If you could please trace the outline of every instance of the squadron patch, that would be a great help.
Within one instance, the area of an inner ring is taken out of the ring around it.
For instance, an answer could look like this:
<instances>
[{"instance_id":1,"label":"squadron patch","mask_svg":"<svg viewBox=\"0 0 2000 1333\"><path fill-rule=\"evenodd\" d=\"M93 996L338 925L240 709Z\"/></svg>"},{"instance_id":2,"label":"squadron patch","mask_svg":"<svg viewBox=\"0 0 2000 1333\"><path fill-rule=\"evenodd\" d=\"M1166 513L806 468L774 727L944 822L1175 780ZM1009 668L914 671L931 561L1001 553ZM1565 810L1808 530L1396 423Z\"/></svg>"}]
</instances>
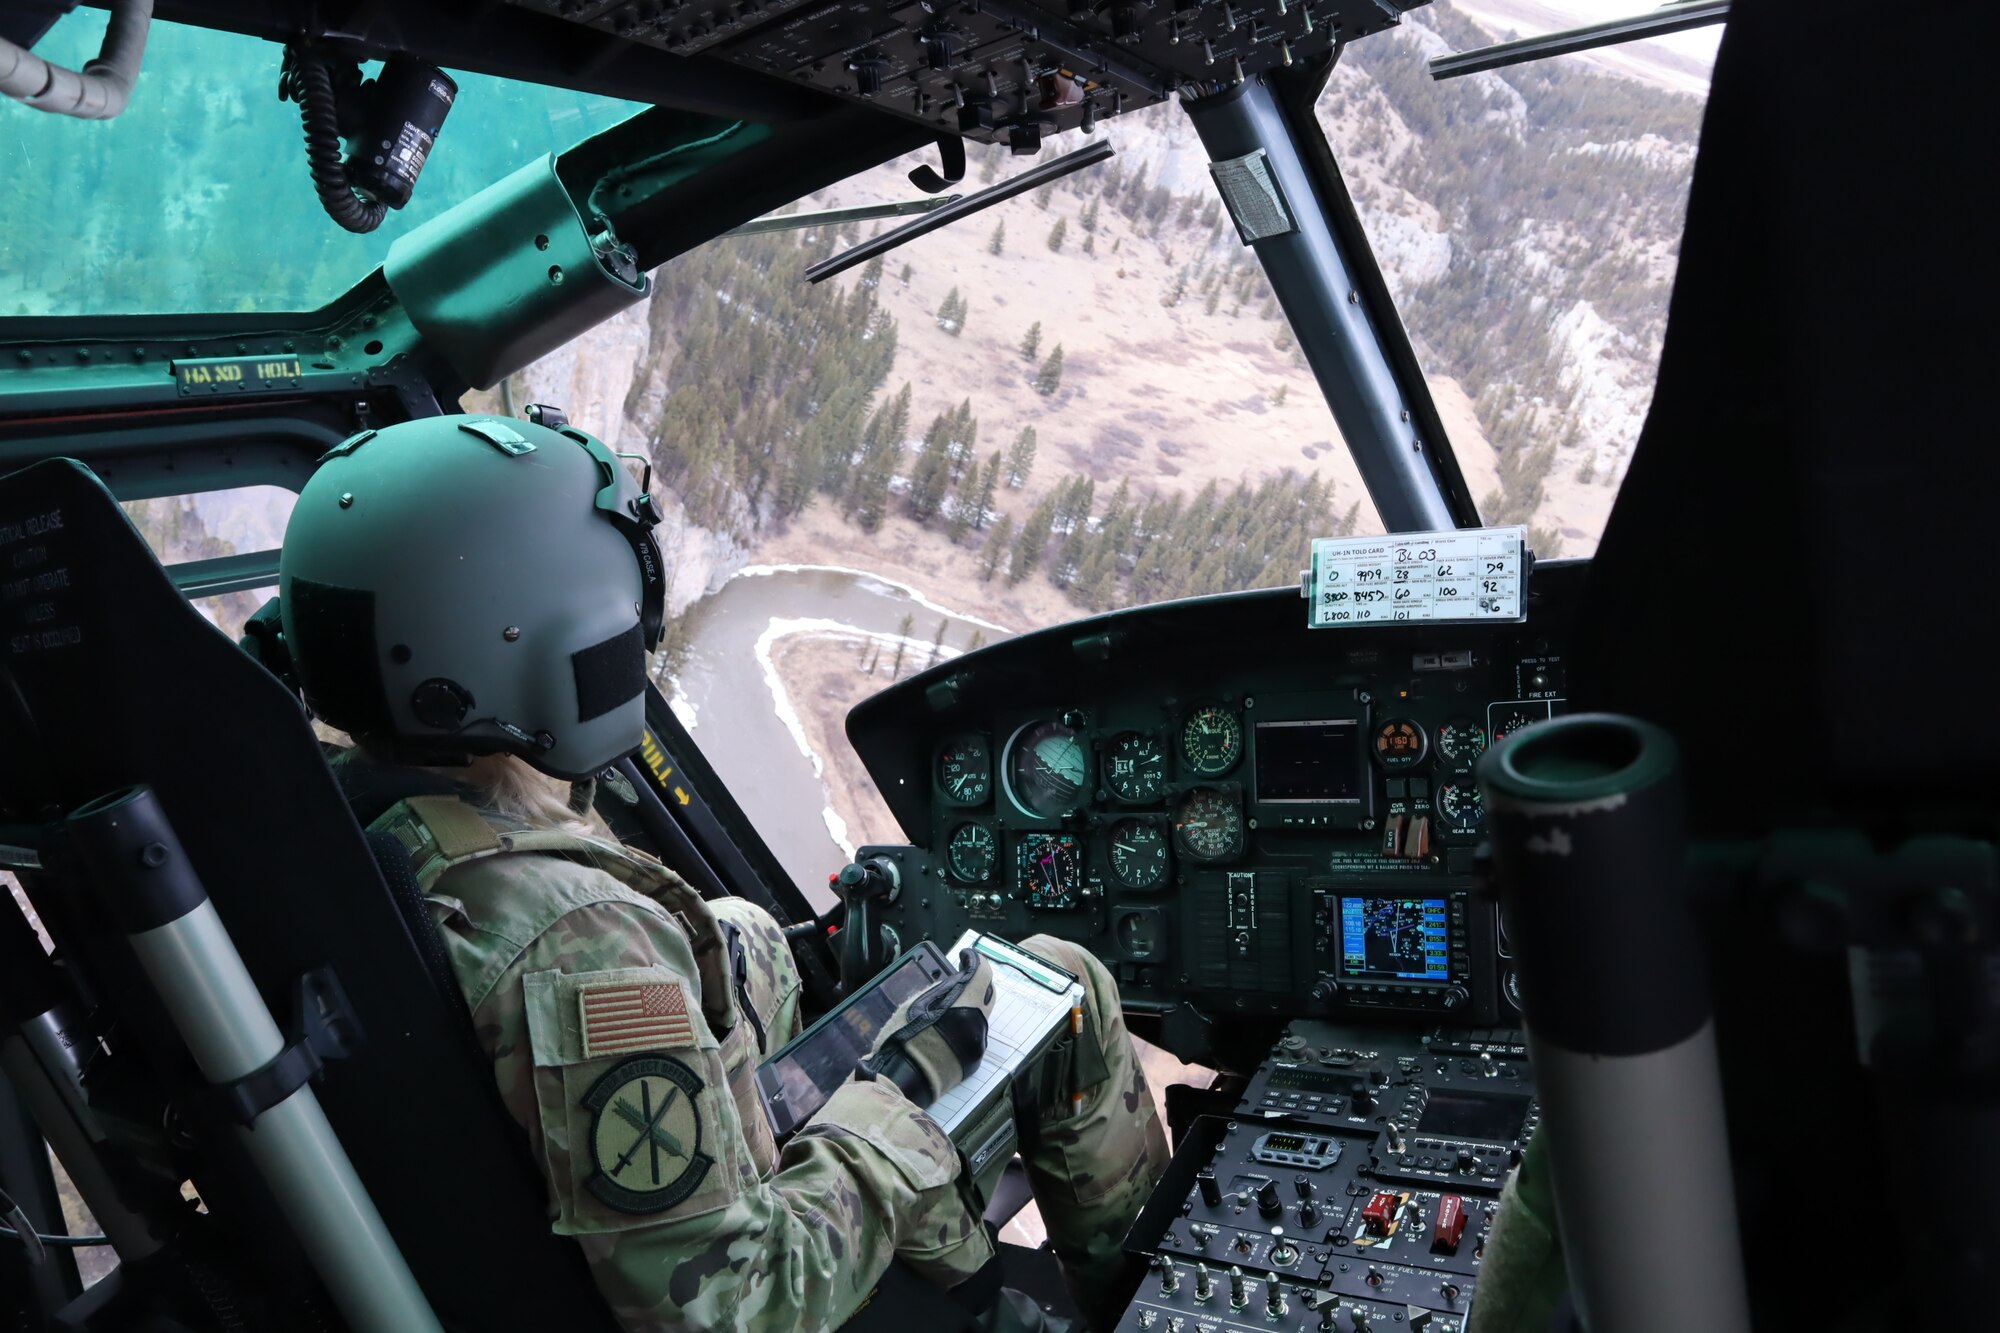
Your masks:
<instances>
[{"instance_id":1,"label":"squadron patch","mask_svg":"<svg viewBox=\"0 0 2000 1333\"><path fill-rule=\"evenodd\" d=\"M681 1061L660 1054L629 1058L602 1076L583 1099L583 1106L592 1112L590 1147L594 1170L584 1186L610 1209L629 1214L653 1214L673 1207L699 1188L714 1160L701 1151L703 1126L697 1100L704 1082Z\"/></svg>"}]
</instances>

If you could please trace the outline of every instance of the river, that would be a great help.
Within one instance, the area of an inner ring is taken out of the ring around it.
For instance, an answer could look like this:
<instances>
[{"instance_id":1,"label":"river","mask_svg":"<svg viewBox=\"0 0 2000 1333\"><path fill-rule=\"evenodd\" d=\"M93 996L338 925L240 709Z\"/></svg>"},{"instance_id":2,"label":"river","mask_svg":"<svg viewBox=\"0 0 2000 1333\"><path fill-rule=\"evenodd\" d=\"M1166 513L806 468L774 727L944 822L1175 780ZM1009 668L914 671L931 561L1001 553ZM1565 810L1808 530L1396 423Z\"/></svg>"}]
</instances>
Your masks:
<instances>
[{"instance_id":1,"label":"river","mask_svg":"<svg viewBox=\"0 0 2000 1333\"><path fill-rule=\"evenodd\" d=\"M802 737L785 719L790 704L767 658L771 641L789 631L822 630L894 637L904 616L914 616L909 634L926 654L941 616L947 623L947 642L962 645L976 631L995 641L1011 632L989 622L949 611L906 587L860 571L832 567L751 566L688 609L689 652L679 674L675 707L703 752L784 867L818 909L831 904L825 879L848 859L828 820L828 796Z\"/></svg>"}]
</instances>

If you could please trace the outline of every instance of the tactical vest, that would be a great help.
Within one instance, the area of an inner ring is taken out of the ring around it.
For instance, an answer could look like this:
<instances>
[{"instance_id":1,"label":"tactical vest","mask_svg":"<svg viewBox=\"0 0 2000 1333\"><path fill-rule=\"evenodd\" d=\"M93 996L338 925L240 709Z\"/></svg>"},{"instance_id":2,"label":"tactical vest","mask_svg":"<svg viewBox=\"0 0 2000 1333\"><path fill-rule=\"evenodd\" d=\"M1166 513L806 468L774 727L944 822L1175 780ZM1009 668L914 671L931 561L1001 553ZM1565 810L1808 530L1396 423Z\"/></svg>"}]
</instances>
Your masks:
<instances>
[{"instance_id":1,"label":"tactical vest","mask_svg":"<svg viewBox=\"0 0 2000 1333\"><path fill-rule=\"evenodd\" d=\"M494 918L477 923L522 943L538 938L571 912L597 902L622 901L666 916L687 939L695 960L703 1016L718 1039L722 1061L752 1155L762 1178L775 1173L779 1155L754 1080L759 1052L740 1016L731 980L742 975L740 940L723 928L698 892L659 862L634 848L557 829L504 830L455 795L420 795L400 800L368 827L393 834L409 854L417 882L439 930L465 905L432 890L442 876L455 867L490 857L532 855L560 857L607 873L613 882L586 879L561 891L522 896L483 909ZM476 1011L506 968L504 963L489 976L459 979L469 1007Z\"/></svg>"}]
</instances>

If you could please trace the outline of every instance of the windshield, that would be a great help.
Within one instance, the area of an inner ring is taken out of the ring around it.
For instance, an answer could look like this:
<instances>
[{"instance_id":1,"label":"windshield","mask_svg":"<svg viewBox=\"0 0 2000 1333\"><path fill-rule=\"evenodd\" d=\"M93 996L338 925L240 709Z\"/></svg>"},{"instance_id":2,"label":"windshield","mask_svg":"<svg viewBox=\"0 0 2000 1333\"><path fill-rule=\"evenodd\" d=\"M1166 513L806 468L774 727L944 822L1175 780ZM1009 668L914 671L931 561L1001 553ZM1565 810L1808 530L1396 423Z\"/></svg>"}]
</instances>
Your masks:
<instances>
[{"instance_id":1,"label":"windshield","mask_svg":"<svg viewBox=\"0 0 2000 1333\"><path fill-rule=\"evenodd\" d=\"M7 261L0 268L0 316L313 310L338 296L381 263L393 239L545 152L562 149L635 113L639 104L456 72L459 96L409 204L370 235L348 234L326 218L308 175L298 107L276 99L282 48L260 39L155 21L131 106L113 122L84 123L8 104L0 108L0 225ZM109 17L103 10L80 10L59 22L37 47L37 55L76 68L96 55Z\"/></svg>"},{"instance_id":2,"label":"windshield","mask_svg":"<svg viewBox=\"0 0 2000 1333\"><path fill-rule=\"evenodd\" d=\"M1637 12L1634 0L1436 0L1404 16L1402 27L1350 46L1317 108L1450 432L1454 452L1487 525L1531 524L1539 558L1593 553L1651 401L1708 80L1720 27L1437 82L1425 70L1432 57Z\"/></svg>"}]
</instances>

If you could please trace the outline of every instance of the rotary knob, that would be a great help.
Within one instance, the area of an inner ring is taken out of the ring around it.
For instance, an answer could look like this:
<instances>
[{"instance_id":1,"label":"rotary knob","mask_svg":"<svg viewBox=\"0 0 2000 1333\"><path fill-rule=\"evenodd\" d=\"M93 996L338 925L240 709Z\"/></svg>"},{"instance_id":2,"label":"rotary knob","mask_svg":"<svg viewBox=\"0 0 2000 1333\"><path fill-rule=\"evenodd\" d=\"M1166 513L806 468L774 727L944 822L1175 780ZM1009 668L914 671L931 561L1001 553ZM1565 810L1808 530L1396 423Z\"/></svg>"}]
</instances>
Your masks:
<instances>
[{"instance_id":1,"label":"rotary knob","mask_svg":"<svg viewBox=\"0 0 2000 1333\"><path fill-rule=\"evenodd\" d=\"M1284 1204L1276 1182L1267 1179L1259 1188L1256 1199L1259 1215L1266 1219L1274 1219L1284 1216Z\"/></svg>"}]
</instances>

